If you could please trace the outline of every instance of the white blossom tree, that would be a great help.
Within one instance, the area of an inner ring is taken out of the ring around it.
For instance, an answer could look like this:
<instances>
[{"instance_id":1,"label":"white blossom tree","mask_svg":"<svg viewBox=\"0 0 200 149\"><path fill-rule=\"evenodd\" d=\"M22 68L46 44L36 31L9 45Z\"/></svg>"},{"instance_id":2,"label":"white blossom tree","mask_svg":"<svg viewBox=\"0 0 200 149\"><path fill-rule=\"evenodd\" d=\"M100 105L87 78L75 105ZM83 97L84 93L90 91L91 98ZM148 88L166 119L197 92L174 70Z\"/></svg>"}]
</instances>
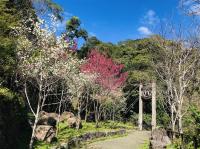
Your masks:
<instances>
[{"instance_id":1,"label":"white blossom tree","mask_svg":"<svg viewBox=\"0 0 200 149\"><path fill-rule=\"evenodd\" d=\"M56 38L55 33L56 29L48 27L40 18L38 22L34 22L33 20L29 20L25 21L20 27L16 28L16 33L18 36L17 46L18 66L19 71L22 75L25 80L24 83L24 91L30 110L34 116L34 122L32 128L32 134L29 146L30 149L33 147L35 132L39 118L39 114L42 110L45 104L47 97L51 95L50 93L55 89L56 85L59 81L63 81L65 87L72 96L79 96L79 88L82 88L87 79L87 76L79 72L79 67L82 62L76 58L73 54L69 52L68 47L69 43L66 42L62 37ZM34 87L37 91L36 99L32 100L30 96L29 84ZM31 23L30 28L23 24L27 23ZM60 105L62 102L63 96L61 96ZM33 104L33 102L37 102L36 107ZM63 90L62 88L62 95L64 95Z\"/></svg>"},{"instance_id":2,"label":"white blossom tree","mask_svg":"<svg viewBox=\"0 0 200 149\"><path fill-rule=\"evenodd\" d=\"M186 43L181 40L172 41L157 37L153 38L157 43L159 47L159 52L160 52L159 56L155 60L154 58L154 63L155 69L158 75L163 82L167 90L163 93L166 95L165 103L169 108L171 120L171 125L172 131L175 131L176 127L175 127L177 123L178 125L178 131L183 134L182 122L182 118L186 113L188 109L189 105L185 104L188 102L186 102L187 98L186 99L188 89L192 82L193 78L194 78L199 67L199 52L192 42L187 41L187 46L184 44Z\"/></svg>"}]
</instances>

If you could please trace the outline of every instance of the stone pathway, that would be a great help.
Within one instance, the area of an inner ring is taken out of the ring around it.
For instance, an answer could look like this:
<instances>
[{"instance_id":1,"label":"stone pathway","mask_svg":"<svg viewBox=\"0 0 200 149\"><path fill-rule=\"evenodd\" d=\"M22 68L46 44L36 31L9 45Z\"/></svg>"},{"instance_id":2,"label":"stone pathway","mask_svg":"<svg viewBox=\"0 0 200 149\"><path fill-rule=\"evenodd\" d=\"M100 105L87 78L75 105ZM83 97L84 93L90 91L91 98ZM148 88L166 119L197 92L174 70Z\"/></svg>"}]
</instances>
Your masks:
<instances>
[{"instance_id":1,"label":"stone pathway","mask_svg":"<svg viewBox=\"0 0 200 149\"><path fill-rule=\"evenodd\" d=\"M127 136L116 138L106 140L92 143L88 145L86 146L88 147L83 147L83 149L137 149L148 140L149 140L150 134L150 132L148 131L131 131Z\"/></svg>"}]
</instances>

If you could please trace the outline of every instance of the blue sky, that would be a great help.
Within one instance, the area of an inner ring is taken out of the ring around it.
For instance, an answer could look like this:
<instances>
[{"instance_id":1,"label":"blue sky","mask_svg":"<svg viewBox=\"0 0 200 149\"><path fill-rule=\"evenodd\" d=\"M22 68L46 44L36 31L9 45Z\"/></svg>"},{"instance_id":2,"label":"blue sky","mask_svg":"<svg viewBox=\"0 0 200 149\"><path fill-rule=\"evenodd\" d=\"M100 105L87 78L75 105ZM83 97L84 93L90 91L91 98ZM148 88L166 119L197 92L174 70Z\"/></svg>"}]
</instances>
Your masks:
<instances>
[{"instance_id":1,"label":"blue sky","mask_svg":"<svg viewBox=\"0 0 200 149\"><path fill-rule=\"evenodd\" d=\"M64 10L64 16L65 20L68 19L72 16L78 16L82 23L82 27L88 31L90 35L95 35L99 39L106 42L111 42L116 43L123 40L130 39L135 39L142 38L146 36L150 35L156 32L156 28L161 21L171 18L177 22L178 22L181 17L181 12L178 7L178 0L53 0L62 6ZM59 23L58 27L61 32L65 25L65 21L63 23Z\"/></svg>"}]
</instances>

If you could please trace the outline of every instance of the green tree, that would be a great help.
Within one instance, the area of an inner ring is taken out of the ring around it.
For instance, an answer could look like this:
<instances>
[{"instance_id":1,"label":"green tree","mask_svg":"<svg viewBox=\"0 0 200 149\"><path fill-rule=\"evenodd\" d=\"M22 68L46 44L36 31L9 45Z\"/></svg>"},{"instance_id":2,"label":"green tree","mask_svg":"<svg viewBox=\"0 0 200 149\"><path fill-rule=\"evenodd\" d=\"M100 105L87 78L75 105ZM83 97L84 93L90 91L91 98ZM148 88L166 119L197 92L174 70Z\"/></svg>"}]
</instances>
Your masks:
<instances>
[{"instance_id":1,"label":"green tree","mask_svg":"<svg viewBox=\"0 0 200 149\"><path fill-rule=\"evenodd\" d=\"M88 36L88 34L86 30L81 28L81 26L80 28L81 22L79 18L75 16L74 16L69 20L68 20L66 24L67 36L69 38L72 40L75 38L84 38L82 39L87 40Z\"/></svg>"},{"instance_id":2,"label":"green tree","mask_svg":"<svg viewBox=\"0 0 200 149\"><path fill-rule=\"evenodd\" d=\"M85 58L88 54L88 52L89 54L91 50L97 48L97 46L102 42L95 37L89 37L86 42L87 43L84 43L80 50L79 49L78 54L79 58Z\"/></svg>"}]
</instances>

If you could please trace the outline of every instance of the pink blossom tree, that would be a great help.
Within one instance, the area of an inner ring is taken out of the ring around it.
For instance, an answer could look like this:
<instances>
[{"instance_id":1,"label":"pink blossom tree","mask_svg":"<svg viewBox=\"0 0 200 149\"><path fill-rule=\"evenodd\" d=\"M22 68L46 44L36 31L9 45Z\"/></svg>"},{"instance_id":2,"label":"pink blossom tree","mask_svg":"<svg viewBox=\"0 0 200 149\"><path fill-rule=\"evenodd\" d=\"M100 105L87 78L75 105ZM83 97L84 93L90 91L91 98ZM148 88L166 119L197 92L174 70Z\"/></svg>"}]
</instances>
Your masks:
<instances>
[{"instance_id":1,"label":"pink blossom tree","mask_svg":"<svg viewBox=\"0 0 200 149\"><path fill-rule=\"evenodd\" d=\"M124 65L115 63L111 58L107 58L104 54L102 54L96 50L92 50L90 54L88 56L87 62L81 66L81 72L95 74L97 75L95 82L105 89L106 90L112 91L115 90L123 85L126 80L127 76L127 72L123 73L122 72L123 67L124 69Z\"/></svg>"},{"instance_id":2,"label":"pink blossom tree","mask_svg":"<svg viewBox=\"0 0 200 149\"><path fill-rule=\"evenodd\" d=\"M84 63L81 67L81 71L84 73L88 74L92 74L96 76L93 81L94 83L92 87L93 93L93 99L95 99L94 103L95 117L96 125L98 128L98 123L104 108L104 103L106 103L106 99L107 100L114 97L116 100L116 97L122 96L121 88L125 82L128 74L127 72L122 72L122 69L125 67L121 64L119 64L115 62L110 58L94 49L91 52L88 56L86 63Z\"/></svg>"}]
</instances>

